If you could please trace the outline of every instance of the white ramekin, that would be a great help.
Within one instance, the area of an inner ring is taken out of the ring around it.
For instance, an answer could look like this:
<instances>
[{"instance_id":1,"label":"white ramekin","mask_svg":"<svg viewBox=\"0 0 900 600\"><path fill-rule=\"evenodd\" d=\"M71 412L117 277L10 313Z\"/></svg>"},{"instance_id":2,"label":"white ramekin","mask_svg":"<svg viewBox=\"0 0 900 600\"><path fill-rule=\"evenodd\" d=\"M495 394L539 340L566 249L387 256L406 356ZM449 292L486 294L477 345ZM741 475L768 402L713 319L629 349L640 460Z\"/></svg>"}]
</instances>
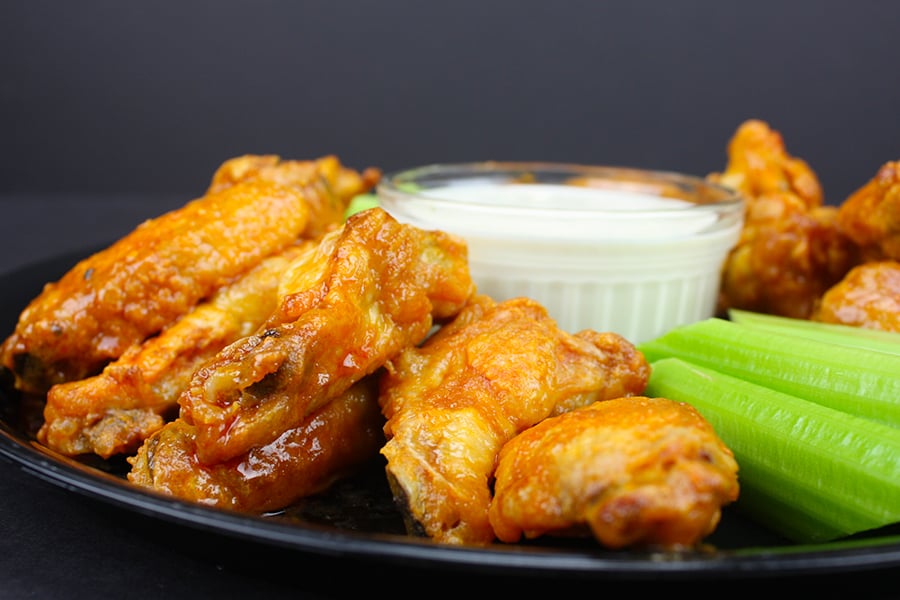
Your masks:
<instances>
[{"instance_id":1,"label":"white ramekin","mask_svg":"<svg viewBox=\"0 0 900 600\"><path fill-rule=\"evenodd\" d=\"M378 203L396 219L426 229L439 229L461 236L468 244L470 269L479 291L500 300L525 295L542 303L562 328L573 332L587 328L620 333L635 344L656 337L673 327L712 316L715 312L722 262L738 240L743 223L743 201L735 192L697 177L684 174L626 168L553 163L481 162L428 165L386 175L377 187Z\"/></svg>"}]
</instances>

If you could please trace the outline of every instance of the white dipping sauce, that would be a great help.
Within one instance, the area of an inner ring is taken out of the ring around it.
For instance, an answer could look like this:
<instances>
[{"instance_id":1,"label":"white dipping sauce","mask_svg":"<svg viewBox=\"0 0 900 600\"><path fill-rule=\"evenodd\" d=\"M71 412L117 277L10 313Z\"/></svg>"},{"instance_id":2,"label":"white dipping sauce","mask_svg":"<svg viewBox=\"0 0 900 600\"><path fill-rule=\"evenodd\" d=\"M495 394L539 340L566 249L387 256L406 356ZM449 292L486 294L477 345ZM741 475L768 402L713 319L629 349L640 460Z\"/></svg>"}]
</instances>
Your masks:
<instances>
[{"instance_id":1,"label":"white dipping sauce","mask_svg":"<svg viewBox=\"0 0 900 600\"><path fill-rule=\"evenodd\" d=\"M721 263L737 240L743 223L740 217L723 220L716 210L689 202L626 189L571 186L547 183L533 184L499 183L476 179L402 194L379 192L382 206L397 219L425 229L438 229L461 236L468 242L470 271L479 291L499 300L520 296L531 297L545 306L561 327L573 332L587 328L599 331L615 331L636 344L655 337L675 326L713 316L718 293Z\"/></svg>"},{"instance_id":2,"label":"white dipping sauce","mask_svg":"<svg viewBox=\"0 0 900 600\"><path fill-rule=\"evenodd\" d=\"M440 223L445 230L504 237L555 238L570 240L596 240L600 237L628 238L637 236L670 237L690 235L716 224L716 215L706 211L698 211L696 205L686 201L627 190L585 187L559 184L495 184L476 181L423 190L417 198L402 209L409 218L419 222Z\"/></svg>"}]
</instances>

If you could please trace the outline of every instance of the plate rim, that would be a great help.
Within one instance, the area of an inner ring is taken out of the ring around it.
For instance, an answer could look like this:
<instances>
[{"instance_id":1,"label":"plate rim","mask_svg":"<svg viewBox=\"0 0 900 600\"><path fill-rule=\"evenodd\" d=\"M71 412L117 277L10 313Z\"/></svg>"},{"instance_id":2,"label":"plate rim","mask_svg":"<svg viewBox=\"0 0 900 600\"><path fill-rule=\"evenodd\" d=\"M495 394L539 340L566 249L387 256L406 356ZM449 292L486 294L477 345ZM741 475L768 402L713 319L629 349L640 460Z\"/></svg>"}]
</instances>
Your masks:
<instances>
[{"instance_id":1,"label":"plate rim","mask_svg":"<svg viewBox=\"0 0 900 600\"><path fill-rule=\"evenodd\" d=\"M457 547L395 534L362 533L310 523L285 523L266 518L193 503L130 486L119 478L62 456L55 457L53 452L23 439L0 419L0 456L18 465L27 473L66 490L151 517L241 540L326 556L353 558L421 567L457 570L476 570L499 574L583 575L614 577L649 575L671 578L708 578L813 574L825 571L831 573L895 567L900 566L900 535L793 546L750 546L738 549L676 553L632 551L612 551L598 548L596 552L524 545L493 544L486 547Z\"/></svg>"}]
</instances>

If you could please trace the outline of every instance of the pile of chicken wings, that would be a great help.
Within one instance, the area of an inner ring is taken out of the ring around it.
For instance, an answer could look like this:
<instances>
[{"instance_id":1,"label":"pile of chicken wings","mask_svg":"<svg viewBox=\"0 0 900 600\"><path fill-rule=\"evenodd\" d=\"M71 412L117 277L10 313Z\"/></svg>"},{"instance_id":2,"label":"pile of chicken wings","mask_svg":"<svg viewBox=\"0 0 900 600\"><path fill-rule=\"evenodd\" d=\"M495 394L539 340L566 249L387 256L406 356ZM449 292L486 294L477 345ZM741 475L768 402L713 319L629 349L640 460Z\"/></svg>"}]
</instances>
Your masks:
<instances>
[{"instance_id":1,"label":"pile of chicken wings","mask_svg":"<svg viewBox=\"0 0 900 600\"><path fill-rule=\"evenodd\" d=\"M410 533L448 544L512 543L541 536L592 536L605 547L695 547L717 527L723 507L739 498L738 466L731 452L697 411L682 402L643 396L651 366L630 341L613 332L564 332L538 303L526 297L498 301L480 293L469 275L466 242L452 235L399 223L378 206L345 217L350 201L378 184L379 169L353 170L333 156L287 161L273 155L244 155L221 164L204 193L181 208L142 223L122 239L78 263L34 298L0 348L0 360L19 395L45 399L37 442L64 456L127 457L129 482L146 490L220 508L262 514L321 492L380 456L388 485ZM728 165L708 179L738 190L747 201L744 234L723 265L719 310L734 308L900 331L900 162L889 163L840 206L824 206L818 177L804 161L788 154L779 134L760 120L743 122L728 145Z\"/></svg>"},{"instance_id":2,"label":"pile of chicken wings","mask_svg":"<svg viewBox=\"0 0 900 600\"><path fill-rule=\"evenodd\" d=\"M900 332L900 160L883 163L870 179L837 205L824 204L822 185L809 163L788 153L782 135L762 120L752 119L741 124L729 142L727 165L723 171L710 174L708 179L740 191L746 203L745 223L741 238L723 265L719 310L735 308L783 316Z\"/></svg>"}]
</instances>

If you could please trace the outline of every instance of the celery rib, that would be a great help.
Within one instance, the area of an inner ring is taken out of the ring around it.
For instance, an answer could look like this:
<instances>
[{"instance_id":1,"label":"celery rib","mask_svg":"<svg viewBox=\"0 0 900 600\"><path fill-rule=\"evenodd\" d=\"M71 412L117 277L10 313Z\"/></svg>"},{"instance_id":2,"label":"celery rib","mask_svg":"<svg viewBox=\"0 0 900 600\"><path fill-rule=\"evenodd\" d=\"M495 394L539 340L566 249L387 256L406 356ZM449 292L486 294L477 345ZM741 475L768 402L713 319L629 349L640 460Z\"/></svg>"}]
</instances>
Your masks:
<instances>
[{"instance_id":1,"label":"celery rib","mask_svg":"<svg viewBox=\"0 0 900 600\"><path fill-rule=\"evenodd\" d=\"M771 529L798 543L822 542L900 522L900 429L855 416L678 358L654 360L646 394L687 402L696 407L733 451L740 467L741 491L737 506Z\"/></svg>"},{"instance_id":2,"label":"celery rib","mask_svg":"<svg viewBox=\"0 0 900 600\"><path fill-rule=\"evenodd\" d=\"M900 428L900 355L853 347L779 333L743 325L718 318L712 318L673 329L655 339L637 345L650 362L669 357L678 357L699 365L826 406Z\"/></svg>"},{"instance_id":3,"label":"celery rib","mask_svg":"<svg viewBox=\"0 0 900 600\"><path fill-rule=\"evenodd\" d=\"M787 335L797 335L809 339L894 354L900 354L900 333L870 329L847 325L812 321L729 308L728 316L731 321L744 326L753 327Z\"/></svg>"},{"instance_id":4,"label":"celery rib","mask_svg":"<svg viewBox=\"0 0 900 600\"><path fill-rule=\"evenodd\" d=\"M373 193L363 193L352 198L344 213L343 218L345 220L354 214L380 205L379 200L377 195Z\"/></svg>"}]
</instances>

